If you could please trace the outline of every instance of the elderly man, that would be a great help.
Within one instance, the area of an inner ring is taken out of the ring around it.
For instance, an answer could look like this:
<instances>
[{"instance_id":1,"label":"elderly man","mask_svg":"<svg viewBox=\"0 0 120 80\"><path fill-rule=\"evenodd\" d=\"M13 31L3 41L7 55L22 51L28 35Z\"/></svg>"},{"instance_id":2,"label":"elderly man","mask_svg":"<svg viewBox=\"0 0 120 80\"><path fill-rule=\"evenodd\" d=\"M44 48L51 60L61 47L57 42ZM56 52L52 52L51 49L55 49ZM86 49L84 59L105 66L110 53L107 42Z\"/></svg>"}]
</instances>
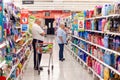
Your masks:
<instances>
[{"instance_id":1,"label":"elderly man","mask_svg":"<svg viewBox=\"0 0 120 80\"><path fill-rule=\"evenodd\" d=\"M65 42L66 44L66 34L65 29L64 31L65 26L63 22L62 23L61 21L60 26L57 31L57 41L60 49L59 50L59 59L60 61L64 61L65 59L63 55L64 47Z\"/></svg>"},{"instance_id":2,"label":"elderly man","mask_svg":"<svg viewBox=\"0 0 120 80\"><path fill-rule=\"evenodd\" d=\"M38 19L35 20L35 23L33 24L33 27L32 27L32 37L33 37L33 42L32 42L32 45L33 45L33 50L34 50L34 68L35 70L38 70L38 67L41 61L42 54L37 55L37 53L36 53L36 42L43 43L44 39L45 32L42 30L42 28L41 28L41 21ZM43 68L42 67L40 67L40 70L43 70ZM37 61L37 56L38 56L38 61ZM39 61L39 62L38 61Z\"/></svg>"}]
</instances>

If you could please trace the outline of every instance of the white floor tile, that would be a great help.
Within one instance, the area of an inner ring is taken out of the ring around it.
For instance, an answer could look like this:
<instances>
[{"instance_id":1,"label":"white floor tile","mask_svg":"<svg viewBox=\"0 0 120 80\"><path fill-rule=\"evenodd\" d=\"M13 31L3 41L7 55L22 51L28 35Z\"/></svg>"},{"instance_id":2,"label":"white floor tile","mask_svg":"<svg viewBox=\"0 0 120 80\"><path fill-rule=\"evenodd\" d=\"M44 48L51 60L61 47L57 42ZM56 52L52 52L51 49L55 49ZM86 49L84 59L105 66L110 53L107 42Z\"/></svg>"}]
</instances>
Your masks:
<instances>
[{"instance_id":1,"label":"white floor tile","mask_svg":"<svg viewBox=\"0 0 120 80\"><path fill-rule=\"evenodd\" d=\"M46 41L50 41L49 42L53 41L54 43L53 57L54 61L54 70L50 72L50 75L48 75L47 70L47 68L44 68L44 69L40 74L39 76L37 71L34 71L33 66L33 55L31 58L29 62L26 70L23 77L23 80L93 80L92 75L88 74L87 70L86 70L73 58L70 54L70 52L65 50L64 52L65 60L64 62L60 62L58 59L58 46L54 38L48 37ZM42 59L41 65L47 65L49 56L48 55L44 55L43 54Z\"/></svg>"}]
</instances>

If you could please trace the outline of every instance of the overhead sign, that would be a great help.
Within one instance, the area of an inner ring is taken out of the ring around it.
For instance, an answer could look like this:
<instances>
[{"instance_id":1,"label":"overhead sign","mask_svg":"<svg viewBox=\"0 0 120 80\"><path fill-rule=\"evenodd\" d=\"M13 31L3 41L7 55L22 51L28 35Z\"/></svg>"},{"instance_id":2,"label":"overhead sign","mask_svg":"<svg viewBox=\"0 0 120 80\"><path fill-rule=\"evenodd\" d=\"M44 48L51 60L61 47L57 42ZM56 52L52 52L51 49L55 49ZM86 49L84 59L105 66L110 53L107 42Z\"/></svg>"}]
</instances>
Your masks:
<instances>
[{"instance_id":1,"label":"overhead sign","mask_svg":"<svg viewBox=\"0 0 120 80\"><path fill-rule=\"evenodd\" d=\"M28 24L28 10L24 9L22 9L21 12L20 23L23 24Z\"/></svg>"},{"instance_id":2,"label":"overhead sign","mask_svg":"<svg viewBox=\"0 0 120 80\"><path fill-rule=\"evenodd\" d=\"M34 0L23 0L22 3L23 4L34 4Z\"/></svg>"}]
</instances>

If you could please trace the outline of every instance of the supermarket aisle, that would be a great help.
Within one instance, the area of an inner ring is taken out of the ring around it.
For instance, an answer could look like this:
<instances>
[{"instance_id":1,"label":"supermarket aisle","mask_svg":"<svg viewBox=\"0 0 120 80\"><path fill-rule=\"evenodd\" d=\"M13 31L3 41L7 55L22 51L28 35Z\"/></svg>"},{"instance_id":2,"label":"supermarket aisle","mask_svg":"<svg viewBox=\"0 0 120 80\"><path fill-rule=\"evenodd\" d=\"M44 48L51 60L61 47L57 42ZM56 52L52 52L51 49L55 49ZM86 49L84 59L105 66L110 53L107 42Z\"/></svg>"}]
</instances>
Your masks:
<instances>
[{"instance_id":1,"label":"supermarket aisle","mask_svg":"<svg viewBox=\"0 0 120 80\"><path fill-rule=\"evenodd\" d=\"M65 56L66 60L64 62L60 62L58 59L58 46L54 38L55 37L49 37L48 36L47 41L53 41L54 43L54 49L53 53L54 61L54 68L53 72L50 73L50 77L49 75L48 77L47 68L43 68L45 69L40 73L42 74L38 75L38 72L33 69L33 56L31 56L31 58L28 64L27 68L23 77L23 80L79 80L77 79L82 80L93 80L91 75L89 75L87 71L81 67L81 65L74 59L73 58L70 54L69 51L65 51L64 54L65 52ZM48 56L47 55L43 55L42 60L41 66L42 65L47 65L48 61L47 57L48 59Z\"/></svg>"}]
</instances>

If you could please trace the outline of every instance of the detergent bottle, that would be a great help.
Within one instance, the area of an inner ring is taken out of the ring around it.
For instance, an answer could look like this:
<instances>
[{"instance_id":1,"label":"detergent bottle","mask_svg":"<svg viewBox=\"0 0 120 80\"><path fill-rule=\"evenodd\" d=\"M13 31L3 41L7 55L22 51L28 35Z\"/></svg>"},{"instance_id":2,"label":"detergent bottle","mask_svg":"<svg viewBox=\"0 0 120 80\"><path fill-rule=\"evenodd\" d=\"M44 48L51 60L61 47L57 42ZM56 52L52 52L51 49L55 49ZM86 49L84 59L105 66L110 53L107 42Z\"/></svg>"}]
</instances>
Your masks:
<instances>
[{"instance_id":1,"label":"detergent bottle","mask_svg":"<svg viewBox=\"0 0 120 80\"><path fill-rule=\"evenodd\" d=\"M94 20L91 20L91 30L94 30Z\"/></svg>"},{"instance_id":2,"label":"detergent bottle","mask_svg":"<svg viewBox=\"0 0 120 80\"><path fill-rule=\"evenodd\" d=\"M120 72L120 56L118 56L116 62L117 66L116 66L118 71Z\"/></svg>"},{"instance_id":3,"label":"detergent bottle","mask_svg":"<svg viewBox=\"0 0 120 80\"><path fill-rule=\"evenodd\" d=\"M107 19L102 19L102 32L104 32L104 28L107 21L105 20Z\"/></svg>"}]
</instances>

